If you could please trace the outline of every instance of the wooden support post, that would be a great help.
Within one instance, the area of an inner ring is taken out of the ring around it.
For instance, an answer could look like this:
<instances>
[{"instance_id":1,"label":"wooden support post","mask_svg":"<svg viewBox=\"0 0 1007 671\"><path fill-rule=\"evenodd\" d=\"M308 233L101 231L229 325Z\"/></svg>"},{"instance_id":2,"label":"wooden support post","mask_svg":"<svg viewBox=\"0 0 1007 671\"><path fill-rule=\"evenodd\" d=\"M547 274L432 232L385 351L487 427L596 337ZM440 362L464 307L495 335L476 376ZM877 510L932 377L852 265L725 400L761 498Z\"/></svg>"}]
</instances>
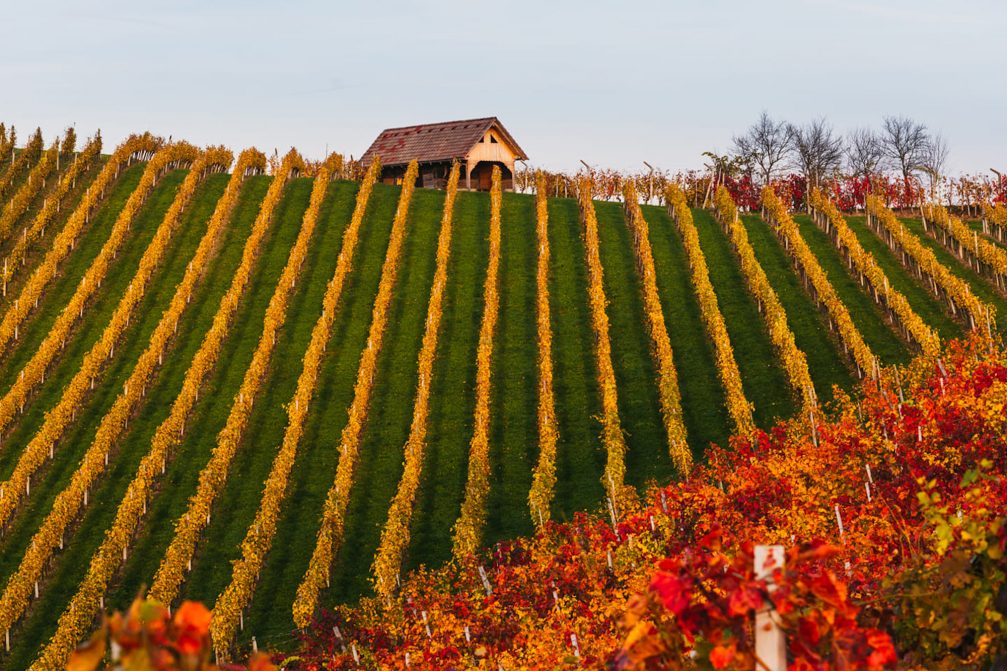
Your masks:
<instances>
[{"instance_id":1,"label":"wooden support post","mask_svg":"<svg viewBox=\"0 0 1007 671\"><path fill-rule=\"evenodd\" d=\"M755 654L764 666L759 666L767 671L785 671L787 667L786 640L784 632L773 616L773 610L770 605L755 613ZM754 553L754 570L757 578L770 579L774 569L784 567L784 548L780 545L756 545ZM769 590L775 590L775 585L769 584Z\"/></svg>"}]
</instances>

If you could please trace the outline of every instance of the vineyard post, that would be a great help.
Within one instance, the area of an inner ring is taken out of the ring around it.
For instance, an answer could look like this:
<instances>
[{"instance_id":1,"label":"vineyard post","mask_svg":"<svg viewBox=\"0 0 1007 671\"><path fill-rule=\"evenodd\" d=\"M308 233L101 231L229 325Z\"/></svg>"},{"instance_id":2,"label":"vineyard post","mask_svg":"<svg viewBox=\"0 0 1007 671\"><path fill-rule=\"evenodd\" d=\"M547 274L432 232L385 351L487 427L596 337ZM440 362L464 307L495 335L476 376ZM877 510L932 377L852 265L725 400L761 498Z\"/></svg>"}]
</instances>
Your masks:
<instances>
[{"instance_id":1,"label":"vineyard post","mask_svg":"<svg viewBox=\"0 0 1007 671\"><path fill-rule=\"evenodd\" d=\"M761 668L771 671L785 671L787 667L786 640L783 630L772 616L773 610L770 605L756 612L755 621L755 656L761 663ZM772 571L779 567L782 571L784 549L782 545L756 545L754 551L754 570L757 578L769 580L768 591L775 591L776 587L771 581Z\"/></svg>"}]
</instances>

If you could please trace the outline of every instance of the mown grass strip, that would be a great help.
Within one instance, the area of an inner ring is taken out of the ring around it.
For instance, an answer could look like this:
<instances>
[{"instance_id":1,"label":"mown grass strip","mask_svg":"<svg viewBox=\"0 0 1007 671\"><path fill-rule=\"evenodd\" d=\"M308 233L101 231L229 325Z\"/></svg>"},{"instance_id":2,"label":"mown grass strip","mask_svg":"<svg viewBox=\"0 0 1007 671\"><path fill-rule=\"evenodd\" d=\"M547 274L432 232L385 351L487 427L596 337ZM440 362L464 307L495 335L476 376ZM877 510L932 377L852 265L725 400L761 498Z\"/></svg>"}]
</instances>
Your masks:
<instances>
[{"instance_id":1,"label":"mown grass strip","mask_svg":"<svg viewBox=\"0 0 1007 671\"><path fill-rule=\"evenodd\" d=\"M765 222L758 216L750 215L741 217L757 257L786 312L798 346L806 355L818 398L826 401L832 398L834 385L847 389L853 382L854 378L850 369L844 361L835 335L831 333L825 319L803 287L782 245Z\"/></svg>"},{"instance_id":2,"label":"mown grass strip","mask_svg":"<svg viewBox=\"0 0 1007 671\"><path fill-rule=\"evenodd\" d=\"M703 210L694 210L694 220L710 271L710 276L742 376L742 383L746 397L755 405L755 419L758 426L768 428L779 419L789 417L796 408L793 393L770 338L757 304L746 286L739 264L726 235L710 212Z\"/></svg>"},{"instance_id":3,"label":"mown grass strip","mask_svg":"<svg viewBox=\"0 0 1007 671\"><path fill-rule=\"evenodd\" d=\"M725 445L730 432L730 419L727 413L724 392L717 375L714 349L704 330L699 304L691 284L688 259L680 234L666 209L658 206L641 206L649 225L659 293L671 343L682 396L683 416L694 458L699 461L710 443Z\"/></svg>"}]
</instances>

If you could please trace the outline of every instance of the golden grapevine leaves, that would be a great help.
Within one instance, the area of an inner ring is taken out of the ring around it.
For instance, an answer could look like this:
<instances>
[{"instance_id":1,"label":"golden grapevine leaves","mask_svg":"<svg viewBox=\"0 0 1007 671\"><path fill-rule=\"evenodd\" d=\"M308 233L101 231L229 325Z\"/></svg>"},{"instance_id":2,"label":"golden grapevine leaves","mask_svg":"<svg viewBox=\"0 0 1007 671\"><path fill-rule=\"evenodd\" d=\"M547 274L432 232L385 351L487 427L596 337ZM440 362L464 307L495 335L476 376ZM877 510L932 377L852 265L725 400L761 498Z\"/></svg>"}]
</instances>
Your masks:
<instances>
[{"instance_id":1,"label":"golden grapevine leaves","mask_svg":"<svg viewBox=\"0 0 1007 671\"><path fill-rule=\"evenodd\" d=\"M555 404L553 383L552 339L549 291L549 271L550 251L548 235L548 200L545 174L539 171L536 175L536 232L538 244L536 283L536 307L538 351L538 376L539 390L537 412L537 422L539 445L539 457L533 475L533 480L529 495L529 503L533 522L540 526L550 519L556 481L556 448L559 436L555 413Z\"/></svg>"},{"instance_id":2,"label":"golden grapevine leaves","mask_svg":"<svg viewBox=\"0 0 1007 671\"><path fill-rule=\"evenodd\" d=\"M981 328L985 319L987 324L993 320L994 311L992 306L984 303L972 294L968 284L951 273L921 241L902 224L878 196L871 195L866 198L867 222L918 277L930 279L928 285L932 292L947 303L954 315L959 316L959 311L963 310L967 316L970 328L975 329Z\"/></svg>"},{"instance_id":3,"label":"golden grapevine leaves","mask_svg":"<svg viewBox=\"0 0 1007 671\"><path fill-rule=\"evenodd\" d=\"M1007 235L1007 207L1003 203L999 203L992 205L987 202L982 202L982 219L985 231L994 235L998 240L1003 241Z\"/></svg>"},{"instance_id":4,"label":"golden grapevine leaves","mask_svg":"<svg viewBox=\"0 0 1007 671\"><path fill-rule=\"evenodd\" d=\"M148 282L168 250L168 244L179 223L182 210L203 177L194 170L186 179L140 260L137 271L100 337L85 355L80 368L64 389L56 406L47 411L42 425L22 452L9 479L0 486L0 526L8 523L16 510L22 491L27 499L31 475L52 455L55 445L71 423L106 361L113 356L116 343L128 325L134 310L144 295ZM0 408L6 410L12 406L12 394L20 394L19 401L23 402L29 387L44 375L43 363L54 359L72 323L58 319L56 324L25 369L32 373L23 375L4 399ZM193 146L179 143L165 147L152 160L144 177L195 160L200 153ZM103 252L111 245L116 248L121 245L121 238L129 233L124 222L131 222L141 203L136 199L135 207L122 213L128 218L117 222L125 225L113 228L113 235ZM87 272L98 284L107 272L113 254L99 256Z\"/></svg>"},{"instance_id":5,"label":"golden grapevine leaves","mask_svg":"<svg viewBox=\"0 0 1007 671\"><path fill-rule=\"evenodd\" d=\"M309 566L299 587L293 607L293 618L296 625L303 628L308 625L317 605L319 592L328 582L330 569L336 550L341 542L345 524L344 518L354 480L355 467L367 417L377 366L407 230L408 214L418 172L418 164L412 160L406 171L383 265L377 295L374 303L366 348L361 355L354 392L346 423L342 431L338 448L339 455L335 479L329 490L323 507L321 523ZM366 210L366 201L358 197L354 218L363 217ZM366 184L370 184L381 170L374 163L368 172Z\"/></svg>"},{"instance_id":6,"label":"golden grapevine leaves","mask_svg":"<svg viewBox=\"0 0 1007 671\"><path fill-rule=\"evenodd\" d=\"M265 313L262 334L223 428L217 436L217 442L209 461L200 473L197 491L191 497L186 511L176 524L175 534L155 576L149 596L165 604L173 603L183 578L183 567L189 565L201 532L209 522L210 511L218 493L222 490L227 478L230 465L242 439L254 401L269 365L278 332L285 322L287 302L307 252L307 247L317 219L317 211L314 216L304 216L301 228ZM263 201L255 226L267 225L288 178L297 174L304 161L293 148L285 157Z\"/></svg>"},{"instance_id":7,"label":"golden grapevine leaves","mask_svg":"<svg viewBox=\"0 0 1007 671\"><path fill-rule=\"evenodd\" d=\"M409 527L416 495L420 482L425 448L430 394L442 312L443 297L446 285L451 248L453 210L457 192L460 169L457 162L452 166L447 185L436 257L436 268L429 300L424 334L418 360L418 381L410 432L405 445L405 465L396 493L391 503L373 564L376 590L381 595L390 594L396 586L403 556L410 541Z\"/></svg>"},{"instance_id":8,"label":"golden grapevine leaves","mask_svg":"<svg viewBox=\"0 0 1007 671\"><path fill-rule=\"evenodd\" d=\"M1007 291L1007 251L986 239L963 223L960 218L950 215L944 206L927 204L922 207L924 227L929 230L932 226L935 235L945 247L949 248L960 258L964 260L979 273L993 280L1000 291Z\"/></svg>"},{"instance_id":9,"label":"golden grapevine leaves","mask_svg":"<svg viewBox=\"0 0 1007 671\"><path fill-rule=\"evenodd\" d=\"M2 274L3 294L6 295L7 284L22 265L29 246L36 240L44 235L46 228L60 211L62 203L76 183L77 178L86 173L94 164L100 153L102 146L101 136L96 134L74 160L69 169L61 176L55 189L45 200L43 206L30 225L25 228L23 235L16 240L8 255L4 260Z\"/></svg>"},{"instance_id":10,"label":"golden grapevine leaves","mask_svg":"<svg viewBox=\"0 0 1007 671\"><path fill-rule=\"evenodd\" d=\"M727 189L720 185L716 191L714 201L716 217L727 232L740 262L742 272L749 290L758 302L772 342L777 350L793 391L802 401L803 416L816 405L816 397L805 354L797 345L785 311L756 257L748 238L747 231L740 220L737 208ZM684 195L678 196L684 201Z\"/></svg>"},{"instance_id":11,"label":"golden grapevine leaves","mask_svg":"<svg viewBox=\"0 0 1007 671\"><path fill-rule=\"evenodd\" d=\"M148 498L165 462L167 442L159 429L151 449L142 461L121 502L111 527L107 530L104 541L92 557L88 570L77 591L58 621L57 630L40 654L39 664L46 668L61 667L72 649L87 633L108 583L124 558L136 527L145 513ZM190 275L198 276L202 273L196 267L205 267L208 255L213 251L234 210L244 177L250 172L263 170L266 158L256 150L250 149L240 155L231 178L216 207L190 267L178 288L171 304L151 338L151 344L137 364L137 371L151 367L165 341L165 331L174 331L174 325L188 301L192 286L189 282ZM143 394L136 371L127 386L134 398ZM172 411L181 404L177 398Z\"/></svg>"},{"instance_id":12,"label":"golden grapevine leaves","mask_svg":"<svg viewBox=\"0 0 1007 671\"><path fill-rule=\"evenodd\" d=\"M41 157L43 149L43 141L40 128L35 130L27 144L17 156L0 179L0 199L4 198L16 179L31 165ZM0 235L0 239L5 236Z\"/></svg>"},{"instance_id":13,"label":"golden grapevine leaves","mask_svg":"<svg viewBox=\"0 0 1007 671\"><path fill-rule=\"evenodd\" d=\"M861 375L874 371L877 364L876 358L862 337L849 314L848 310L836 293L826 274L805 242L787 208L771 188L767 186L762 193L767 219L774 231L784 242L788 253L801 271L805 280L813 289L812 295L820 305L824 305L827 314L834 325L845 348L851 355Z\"/></svg>"},{"instance_id":14,"label":"golden grapevine leaves","mask_svg":"<svg viewBox=\"0 0 1007 671\"><path fill-rule=\"evenodd\" d=\"M0 599L0 628L8 628L27 608L29 595L57 546L62 547L67 528L87 503L86 494L107 468L109 455L125 428L132 412L141 404L145 388L150 381L172 337L178 320L188 304L193 288L206 266L222 227L218 222L215 230L207 230L171 303L152 334L147 348L141 356L112 407L101 420L94 439L68 485L57 497L50 512L40 526L22 560ZM233 158L228 150L211 148L196 159L148 252L157 247L162 255L166 252L173 221L176 226L182 209L206 174L212 171L227 169ZM87 376L79 373L75 380L81 388ZM134 286L145 284L145 279L134 277ZM119 308L136 302L123 300ZM113 323L125 324L125 319L113 319ZM84 361L99 359L88 354Z\"/></svg>"},{"instance_id":15,"label":"golden grapevine leaves","mask_svg":"<svg viewBox=\"0 0 1007 671\"><path fill-rule=\"evenodd\" d=\"M345 232L351 246L347 252L340 255L334 277L327 286L322 311L314 325L294 395L287 407L288 420L280 450L276 456L262 492L260 505L241 545L242 556L234 562L231 581L219 596L214 606L210 631L216 650L226 655L239 624L241 613L251 600L259 573L272 544L284 498L312 397L315 390L319 371L345 278L351 265L358 229ZM323 164L315 177L308 208L304 216L306 229L308 220L317 221L332 173L327 164Z\"/></svg>"},{"instance_id":16,"label":"golden grapevine leaves","mask_svg":"<svg viewBox=\"0 0 1007 671\"><path fill-rule=\"evenodd\" d=\"M607 454L607 459L602 480L603 487L609 494L613 508L620 505L625 495L625 455L627 450L618 413L618 400L616 380L611 358L611 344L609 334L609 323L606 311L607 299L604 292L603 269L600 258L598 226L594 204L591 198L593 186L589 177L582 177L578 185L578 196L583 227L588 278L588 293L592 325L595 335L595 356L597 364L597 379L601 395L602 413L600 420L602 426L601 439Z\"/></svg>"},{"instance_id":17,"label":"golden grapevine leaves","mask_svg":"<svg viewBox=\"0 0 1007 671\"><path fill-rule=\"evenodd\" d=\"M117 177L121 168L127 167L132 160L147 160L160 146L161 140L148 134L132 136L118 147L87 191L61 231L56 237L45 257L22 289L19 296L0 322L0 351L6 350L12 340L16 340L19 327L42 296L45 289L57 273L62 262L73 249L77 238L103 199L106 190ZM88 279L93 273L94 267L86 275L78 291L88 296L98 287ZM69 304L59 319L74 319L72 314L64 316L72 308ZM9 421L3 419L4 413L0 410L0 433ZM135 191L137 203L143 200L139 187ZM113 244L111 235L108 245Z\"/></svg>"},{"instance_id":18,"label":"golden grapevine leaves","mask_svg":"<svg viewBox=\"0 0 1007 671\"><path fill-rule=\"evenodd\" d=\"M862 248L856 236L846 223L845 219L833 203L822 195L817 187L812 190L809 200L817 224L828 232L836 247L846 255L849 263L870 286L875 300L889 311L894 320L925 355L936 355L940 347L939 337L914 311L906 298L891 286L885 273L877 264L873 256Z\"/></svg>"},{"instance_id":19,"label":"golden grapevine leaves","mask_svg":"<svg viewBox=\"0 0 1007 671\"><path fill-rule=\"evenodd\" d=\"M684 477L688 475L692 465L692 455L687 442L687 432L682 418L681 395L670 341L657 287L655 267L649 237L649 228L639 204L636 187L630 180L623 185L623 195L627 213L625 219L633 239L637 271L641 280L641 289L647 330L651 338L651 351L658 374L658 387L663 421L665 426L670 454L678 472Z\"/></svg>"},{"instance_id":20,"label":"golden grapevine leaves","mask_svg":"<svg viewBox=\"0 0 1007 671\"><path fill-rule=\"evenodd\" d=\"M55 170L59 151L59 140L57 139L50 148L41 157L29 174L25 181L0 213L0 239L5 239L10 233L17 220L24 212L35 197L43 188L47 177Z\"/></svg>"},{"instance_id":21,"label":"golden grapevine leaves","mask_svg":"<svg viewBox=\"0 0 1007 671\"><path fill-rule=\"evenodd\" d=\"M486 517L486 500L490 487L489 481L490 467L489 458L490 444L490 408L492 385L492 360L495 329L499 314L499 273L501 234L500 227L500 215L502 195L500 169L495 165L492 172L489 247L489 258L484 286L484 308L477 351L476 391L473 434L470 444L466 487L460 515L454 527L453 540L453 555L458 557L474 552L479 548Z\"/></svg>"},{"instance_id":22,"label":"golden grapevine leaves","mask_svg":"<svg viewBox=\"0 0 1007 671\"><path fill-rule=\"evenodd\" d=\"M726 405L737 432L748 437L754 433L753 406L745 397L740 372L737 365L730 340L712 283L692 215L682 191L675 184L669 184L666 198L669 204L669 210L682 235L691 270L691 279L701 310L701 314L709 336L714 345L718 373L725 392Z\"/></svg>"}]
</instances>

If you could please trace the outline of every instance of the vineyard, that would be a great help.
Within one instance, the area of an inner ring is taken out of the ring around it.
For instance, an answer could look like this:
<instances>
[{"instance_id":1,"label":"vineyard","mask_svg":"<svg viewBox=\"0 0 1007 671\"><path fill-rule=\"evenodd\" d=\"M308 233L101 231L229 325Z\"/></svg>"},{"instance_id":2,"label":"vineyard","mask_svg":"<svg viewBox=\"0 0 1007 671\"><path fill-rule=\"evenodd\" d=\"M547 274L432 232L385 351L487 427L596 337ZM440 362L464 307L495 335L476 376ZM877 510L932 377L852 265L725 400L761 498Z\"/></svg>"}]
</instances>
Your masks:
<instances>
[{"instance_id":1,"label":"vineyard","mask_svg":"<svg viewBox=\"0 0 1007 671\"><path fill-rule=\"evenodd\" d=\"M724 451L730 435L748 439L786 419L818 441L822 416L862 380L895 385L895 365L940 354L943 341L966 336L985 343L1007 327L1007 208L983 202L959 214L939 205L896 211L871 194L857 211L816 188L803 214L786 193L767 188L751 211L720 185L704 209L677 183L598 185L587 172L559 189L543 175L522 177L521 193L504 192L496 169L488 193L463 190L456 164L444 190L415 188L418 165L410 164L401 187L381 183L378 163L360 171L336 154L314 163L292 150L283 156L192 145L142 134L109 148L99 135L80 141L72 130L46 145L38 131L14 151L15 133L0 126L0 534L0 668L59 668L105 610L126 608L142 589L168 606L197 599L213 607L212 642L222 660L254 645L288 650L319 613L363 597L396 600L407 574L596 510L610 523L645 519L636 494L709 468L727 479Z\"/></svg>"}]
</instances>

